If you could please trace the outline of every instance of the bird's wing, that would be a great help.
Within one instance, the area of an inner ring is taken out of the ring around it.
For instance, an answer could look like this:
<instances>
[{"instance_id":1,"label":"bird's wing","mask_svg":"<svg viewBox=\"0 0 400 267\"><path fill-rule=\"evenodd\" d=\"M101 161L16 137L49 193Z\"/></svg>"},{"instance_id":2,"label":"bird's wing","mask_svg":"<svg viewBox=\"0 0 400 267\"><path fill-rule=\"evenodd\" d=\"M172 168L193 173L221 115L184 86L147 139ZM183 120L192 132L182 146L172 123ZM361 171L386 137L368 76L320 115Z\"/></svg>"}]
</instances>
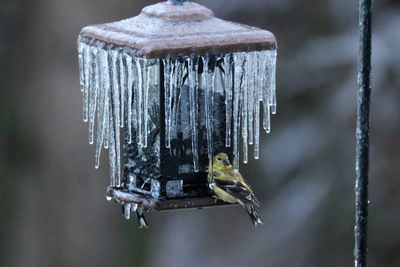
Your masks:
<instances>
[{"instance_id":1,"label":"bird's wing","mask_svg":"<svg viewBox=\"0 0 400 267\"><path fill-rule=\"evenodd\" d=\"M253 204L257 205L255 206L260 206L260 203L253 192L253 191L250 186L238 171L233 169L234 168L229 168L227 171L228 175L233 176L235 181L239 182L241 185L241 186L245 187L250 194L251 195Z\"/></svg>"},{"instance_id":2,"label":"bird's wing","mask_svg":"<svg viewBox=\"0 0 400 267\"><path fill-rule=\"evenodd\" d=\"M259 206L260 204L250 187L245 183L243 183L243 178L240 180L235 178L236 177L229 173L220 171L216 171L214 174L214 181L217 186L229 194L240 200L245 203L250 203Z\"/></svg>"}]
</instances>

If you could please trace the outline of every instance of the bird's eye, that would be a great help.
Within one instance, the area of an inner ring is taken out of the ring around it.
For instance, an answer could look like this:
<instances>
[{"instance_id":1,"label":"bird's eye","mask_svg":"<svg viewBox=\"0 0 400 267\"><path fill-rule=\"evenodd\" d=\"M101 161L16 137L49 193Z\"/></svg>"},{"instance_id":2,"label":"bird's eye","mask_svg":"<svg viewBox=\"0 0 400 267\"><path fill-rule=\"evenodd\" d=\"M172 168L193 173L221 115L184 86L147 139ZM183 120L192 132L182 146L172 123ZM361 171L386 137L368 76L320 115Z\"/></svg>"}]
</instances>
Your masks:
<instances>
[{"instance_id":1,"label":"bird's eye","mask_svg":"<svg viewBox=\"0 0 400 267\"><path fill-rule=\"evenodd\" d=\"M223 160L221 158L217 158L218 162L219 161Z\"/></svg>"}]
</instances>

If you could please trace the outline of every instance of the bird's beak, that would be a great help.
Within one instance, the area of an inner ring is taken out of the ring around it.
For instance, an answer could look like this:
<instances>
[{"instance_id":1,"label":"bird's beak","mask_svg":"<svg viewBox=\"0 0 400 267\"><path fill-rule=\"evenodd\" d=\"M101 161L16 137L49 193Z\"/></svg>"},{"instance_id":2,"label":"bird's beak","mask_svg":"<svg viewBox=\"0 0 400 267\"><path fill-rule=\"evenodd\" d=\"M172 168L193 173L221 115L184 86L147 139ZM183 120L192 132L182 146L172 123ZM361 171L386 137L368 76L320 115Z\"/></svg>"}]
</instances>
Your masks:
<instances>
[{"instance_id":1,"label":"bird's beak","mask_svg":"<svg viewBox=\"0 0 400 267\"><path fill-rule=\"evenodd\" d=\"M226 166L230 165L230 164L229 160L223 160L224 165L228 165Z\"/></svg>"}]
</instances>

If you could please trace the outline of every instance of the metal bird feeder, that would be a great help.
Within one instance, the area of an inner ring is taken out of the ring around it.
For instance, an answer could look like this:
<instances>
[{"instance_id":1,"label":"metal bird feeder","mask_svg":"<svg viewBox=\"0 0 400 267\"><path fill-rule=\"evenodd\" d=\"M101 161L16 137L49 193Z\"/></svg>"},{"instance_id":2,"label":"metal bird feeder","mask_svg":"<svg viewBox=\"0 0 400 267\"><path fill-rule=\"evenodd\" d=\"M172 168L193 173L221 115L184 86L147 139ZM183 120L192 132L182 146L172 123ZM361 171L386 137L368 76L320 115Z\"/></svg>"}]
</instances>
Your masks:
<instances>
[{"instance_id":1,"label":"metal bird feeder","mask_svg":"<svg viewBox=\"0 0 400 267\"><path fill-rule=\"evenodd\" d=\"M210 159L216 152L224 152L229 155L235 168L239 168L239 153L246 164L248 157L249 144L254 146L254 158L259 158L259 144L260 126L268 133L270 129L270 113L276 113L275 73L276 51L277 47L274 35L268 31L216 18L210 10L196 3L183 1L168 1L145 7L139 16L116 22L84 27L79 35L78 42L81 88L83 95L83 118L89 125L89 143L96 144L95 164L98 169L102 148L108 149L111 177L106 197L124 205L126 218L134 207L140 205L147 210L153 209L160 210L183 208L196 208L225 204L212 197L207 181L207 171Z\"/></svg>"}]
</instances>

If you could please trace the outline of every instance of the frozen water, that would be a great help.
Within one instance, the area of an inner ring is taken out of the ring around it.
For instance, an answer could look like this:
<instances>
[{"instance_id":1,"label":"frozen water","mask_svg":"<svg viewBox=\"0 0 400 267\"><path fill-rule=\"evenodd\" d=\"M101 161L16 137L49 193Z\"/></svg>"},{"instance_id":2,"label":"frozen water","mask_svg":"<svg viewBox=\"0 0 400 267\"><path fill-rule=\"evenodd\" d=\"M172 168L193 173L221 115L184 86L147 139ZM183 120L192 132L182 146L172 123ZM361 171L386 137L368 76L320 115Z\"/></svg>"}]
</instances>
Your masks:
<instances>
[{"instance_id":1,"label":"frozen water","mask_svg":"<svg viewBox=\"0 0 400 267\"><path fill-rule=\"evenodd\" d=\"M90 54L89 47L88 45L84 45L83 50L83 65L88 67L84 67L83 72L83 79L84 83L83 88L83 119L86 123L88 120L88 112L89 102L88 102L90 83L90 75L89 77L91 67L92 65Z\"/></svg>"},{"instance_id":2,"label":"frozen water","mask_svg":"<svg viewBox=\"0 0 400 267\"><path fill-rule=\"evenodd\" d=\"M190 118L190 122L192 138L192 143L193 165L194 171L197 172L199 171L199 167L198 144L197 131L198 101L198 93L197 95L198 87L198 65L193 62L192 57L187 59L188 68L189 94Z\"/></svg>"},{"instance_id":3,"label":"frozen water","mask_svg":"<svg viewBox=\"0 0 400 267\"><path fill-rule=\"evenodd\" d=\"M89 143L92 144L94 143L94 130L95 118L95 114L97 103L97 99L99 88L99 71L100 71L98 62L97 53L97 49L90 48L90 54L92 65L91 63L89 75L90 73L90 86L91 88L89 98L89 111L88 109L89 115L88 113L89 119Z\"/></svg>"},{"instance_id":4,"label":"frozen water","mask_svg":"<svg viewBox=\"0 0 400 267\"><path fill-rule=\"evenodd\" d=\"M214 70L215 66L208 56L203 57L204 67L204 81L205 81L204 85L205 95L204 93L205 98L204 102L206 106L205 108L207 139L207 153L210 160L212 159L213 153L213 131L214 133L213 126L213 120L214 96L215 72Z\"/></svg>"},{"instance_id":5,"label":"frozen water","mask_svg":"<svg viewBox=\"0 0 400 267\"><path fill-rule=\"evenodd\" d=\"M143 116L143 87L144 89L143 78L144 75L143 70L143 60L139 58L136 58L135 61L137 70L138 84L139 85L135 86L134 96L137 97L137 106L135 110L137 119L137 144L142 146L143 142L143 134L142 136L143 128L142 122Z\"/></svg>"},{"instance_id":6,"label":"frozen water","mask_svg":"<svg viewBox=\"0 0 400 267\"><path fill-rule=\"evenodd\" d=\"M132 123L133 125L132 118L132 106L133 86L133 64L132 59L130 56L126 56L125 61L126 59L127 71L127 88L125 89L127 92L127 113L128 139L128 143L132 143Z\"/></svg>"},{"instance_id":7,"label":"frozen water","mask_svg":"<svg viewBox=\"0 0 400 267\"><path fill-rule=\"evenodd\" d=\"M248 82L249 78L249 70L250 66L248 58L250 58L250 53L244 53L244 64L243 62L244 68L242 69L243 73L243 79L242 84L243 82L244 88L241 89L242 95L241 111L242 111L242 135L243 155L243 162L246 163L248 162L248 110L248 95L250 88Z\"/></svg>"},{"instance_id":8,"label":"frozen water","mask_svg":"<svg viewBox=\"0 0 400 267\"><path fill-rule=\"evenodd\" d=\"M259 159L260 124L268 134L270 130L270 114L276 114L276 88L275 83L276 61L276 50L266 51L242 52L217 56L208 55L172 58L163 58L164 116L165 147L171 148L171 129L180 124L181 114L181 102L184 96L188 96L189 123L191 140L191 150L193 158L193 171L199 171L199 156L203 146L199 142L200 128L205 122L205 135L207 142L207 154L210 159L218 151L214 151L216 128L214 116L224 114L225 121L225 147L233 147L233 167L239 169L240 142L244 164L248 161L249 145L254 147L254 158ZM78 54L80 74L80 85L83 96L83 119L89 123L89 144L96 143L95 168L99 167L102 147L108 148L110 167L110 186L121 186L121 157L120 128L124 127L128 137L128 143L135 141L141 149L147 146L151 125L149 109L152 105L149 95L152 85L159 83L160 60L133 57L122 49L106 49L90 45L83 42L78 42ZM217 95L223 97L224 110L215 110L219 105ZM137 140L132 140L134 135ZM183 90L189 90L188 94Z\"/></svg>"},{"instance_id":9,"label":"frozen water","mask_svg":"<svg viewBox=\"0 0 400 267\"><path fill-rule=\"evenodd\" d=\"M233 101L233 152L234 156L233 163L233 167L238 170L239 166L239 142L240 128L239 130L240 124L240 118L241 98L241 93L244 89L243 82L244 75L243 74L243 70L245 67L245 53L236 53L234 56L235 67L234 68L234 86L233 90L234 94Z\"/></svg>"},{"instance_id":10,"label":"frozen water","mask_svg":"<svg viewBox=\"0 0 400 267\"><path fill-rule=\"evenodd\" d=\"M124 215L127 221L128 220L130 219L130 214L132 206L132 205L128 203L123 205L124 209Z\"/></svg>"},{"instance_id":11,"label":"frozen water","mask_svg":"<svg viewBox=\"0 0 400 267\"><path fill-rule=\"evenodd\" d=\"M165 104L164 102L165 110L165 145L168 149L170 147L171 133L170 129L171 125L171 104L172 99L171 95L172 83L171 84L173 68L172 67L173 61L169 58L163 60L164 68L164 98Z\"/></svg>"},{"instance_id":12,"label":"frozen water","mask_svg":"<svg viewBox=\"0 0 400 267\"><path fill-rule=\"evenodd\" d=\"M118 64L120 65L117 65L118 69L119 80L120 94L120 128L124 127L124 122L125 106L126 106L125 102L127 98L127 90L123 90L125 89L127 85L126 74L127 71L124 65L124 58L120 52L118 55Z\"/></svg>"},{"instance_id":13,"label":"frozen water","mask_svg":"<svg viewBox=\"0 0 400 267\"><path fill-rule=\"evenodd\" d=\"M230 147L231 145L231 127L232 120L231 122L232 114L232 91L233 93L232 86L232 66L231 55L229 54L224 56L224 62L224 87L225 99L226 115L225 113L226 121L226 139L225 143L226 147Z\"/></svg>"}]
</instances>

